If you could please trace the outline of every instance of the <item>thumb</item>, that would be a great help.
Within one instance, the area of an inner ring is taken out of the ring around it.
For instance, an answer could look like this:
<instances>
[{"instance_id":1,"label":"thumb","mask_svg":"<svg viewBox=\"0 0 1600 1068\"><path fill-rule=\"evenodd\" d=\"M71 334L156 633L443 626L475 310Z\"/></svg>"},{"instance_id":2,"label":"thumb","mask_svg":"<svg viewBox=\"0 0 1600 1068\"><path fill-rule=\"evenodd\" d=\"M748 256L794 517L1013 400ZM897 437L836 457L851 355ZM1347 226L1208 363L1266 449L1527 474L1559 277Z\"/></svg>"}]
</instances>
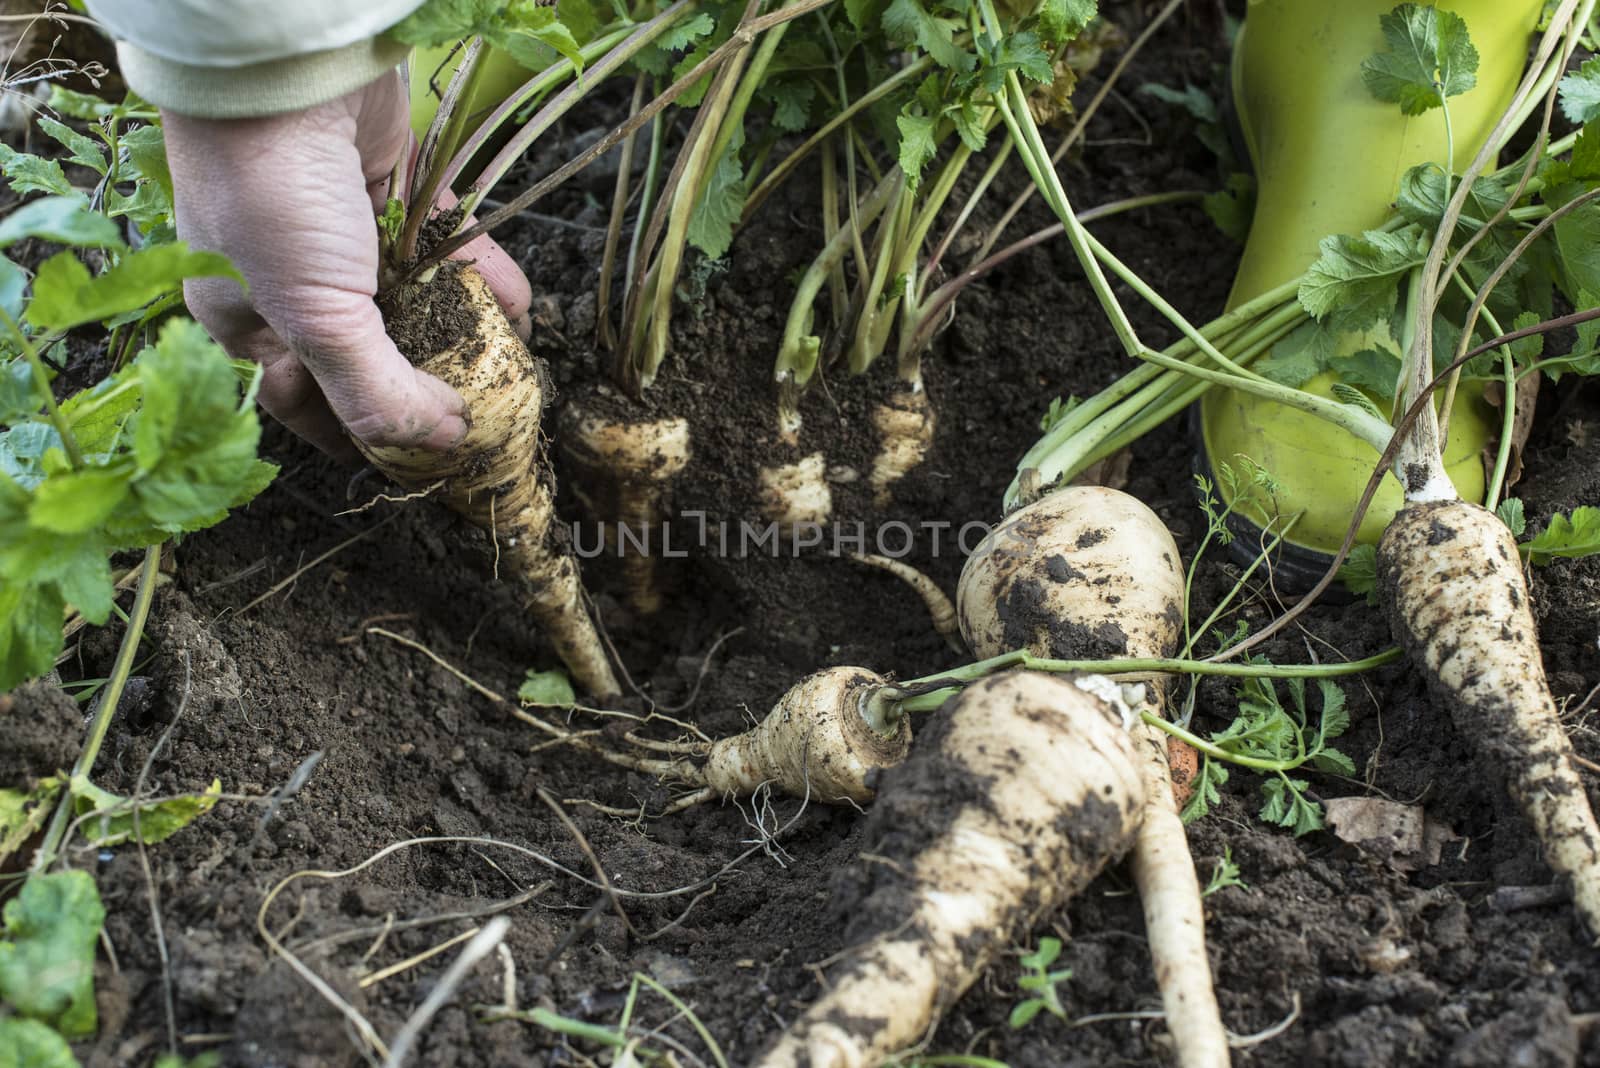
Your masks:
<instances>
[{"instance_id":1,"label":"thumb","mask_svg":"<svg viewBox=\"0 0 1600 1068\"><path fill-rule=\"evenodd\" d=\"M526 341L531 333L530 309L532 298L531 285L512 255L485 233L450 255L452 259L472 262L476 271L482 276L502 309L519 335ZM437 198L440 209L447 212L459 200L449 189L443 189ZM465 227L476 224L476 217L469 216L465 221Z\"/></svg>"},{"instance_id":2,"label":"thumb","mask_svg":"<svg viewBox=\"0 0 1600 1068\"><path fill-rule=\"evenodd\" d=\"M417 369L401 354L387 334L378 308L368 296L343 290L320 288L286 303L297 310L292 323L274 324L279 334L291 344L320 387L330 408L351 436L370 446L399 446L443 450L459 444L469 430L469 415L462 397L442 381Z\"/></svg>"}]
</instances>

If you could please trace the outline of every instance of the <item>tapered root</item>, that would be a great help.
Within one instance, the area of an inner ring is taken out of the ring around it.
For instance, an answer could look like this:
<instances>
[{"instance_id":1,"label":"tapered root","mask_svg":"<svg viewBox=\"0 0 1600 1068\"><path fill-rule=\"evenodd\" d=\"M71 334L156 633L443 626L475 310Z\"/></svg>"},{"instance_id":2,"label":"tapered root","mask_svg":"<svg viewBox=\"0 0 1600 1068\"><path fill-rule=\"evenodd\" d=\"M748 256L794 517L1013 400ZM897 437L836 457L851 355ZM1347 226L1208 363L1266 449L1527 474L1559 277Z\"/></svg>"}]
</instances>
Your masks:
<instances>
[{"instance_id":1,"label":"tapered root","mask_svg":"<svg viewBox=\"0 0 1600 1068\"><path fill-rule=\"evenodd\" d=\"M659 611L664 600L657 578L656 558L647 548L656 540L651 536L668 516L672 484L688 464L691 454L689 424L681 417L633 420L610 417L591 406L570 404L561 412L559 441L562 452L574 472L573 491L578 498L601 523L627 531L633 542L618 531L624 586L630 607L643 616Z\"/></svg>"},{"instance_id":2,"label":"tapered root","mask_svg":"<svg viewBox=\"0 0 1600 1068\"><path fill-rule=\"evenodd\" d=\"M1432 692L1449 710L1458 731L1475 745L1484 767L1506 771L1511 793L1534 828L1550 866L1570 881L1574 904L1591 937L1600 939L1600 833L1545 679L1535 623L1516 545L1504 524L1488 510L1459 500L1407 504L1389 525L1378 549L1378 572L1393 632L1414 662L1422 664Z\"/></svg>"},{"instance_id":3,"label":"tapered root","mask_svg":"<svg viewBox=\"0 0 1600 1068\"><path fill-rule=\"evenodd\" d=\"M698 776L705 785L723 794L747 795L768 782L795 796L833 803L849 801L864 804L873 800L875 774L904 760L912 735L905 720L886 721L885 679L860 667L835 667L814 673L790 689L766 718L751 731L713 744Z\"/></svg>"},{"instance_id":4,"label":"tapered root","mask_svg":"<svg viewBox=\"0 0 1600 1068\"><path fill-rule=\"evenodd\" d=\"M385 474L410 490L441 484L439 495L448 506L493 534L502 563L527 582L533 593L528 609L536 625L552 639L578 686L592 695L608 697L621 691L587 607L578 571L560 530L554 528L553 484L539 431L546 390L544 364L521 342L479 273L467 267L439 277L457 279L465 297L463 309L476 323L460 339L429 355L412 354L418 368L450 384L464 398L473 423L463 443L445 452L357 443L364 455ZM414 295L417 300L440 299L446 291L437 281Z\"/></svg>"},{"instance_id":5,"label":"tapered root","mask_svg":"<svg viewBox=\"0 0 1600 1068\"><path fill-rule=\"evenodd\" d=\"M1008 517L978 548L963 571L957 594L962 628L980 658L1022 648L1041 656L1075 659L1170 657L1181 635L1184 576L1179 553L1167 527L1141 501L1119 491L1096 485L1061 488ZM1179 1062L1185 1068L1222 1068L1230 1063L1227 1036L1216 999L1206 947L1201 892L1178 807L1171 765L1193 760L1193 750L1182 745L1175 759L1169 752L1169 735L1144 722L1133 729L1146 802L1132 857L1132 870L1143 906L1152 962ZM1152 688L1154 708L1160 713L1164 689Z\"/></svg>"},{"instance_id":6,"label":"tapered root","mask_svg":"<svg viewBox=\"0 0 1600 1068\"><path fill-rule=\"evenodd\" d=\"M1014 672L981 681L952 700L922 747L901 767L885 772L882 793L867 822L856 879L861 900L851 908L853 938L867 939L829 980L829 988L755 1064L761 1068L868 1068L923 1039L938 1017L1026 927L1067 900L1128 847L1139 818L1144 794L1135 756L1119 712L1065 678Z\"/></svg>"},{"instance_id":7,"label":"tapered root","mask_svg":"<svg viewBox=\"0 0 1600 1068\"><path fill-rule=\"evenodd\" d=\"M876 505L881 508L890 505L894 485L925 459L932 445L937 420L926 392L919 384L900 386L895 395L872 410L872 422L879 439L879 445L869 477Z\"/></svg>"}]
</instances>

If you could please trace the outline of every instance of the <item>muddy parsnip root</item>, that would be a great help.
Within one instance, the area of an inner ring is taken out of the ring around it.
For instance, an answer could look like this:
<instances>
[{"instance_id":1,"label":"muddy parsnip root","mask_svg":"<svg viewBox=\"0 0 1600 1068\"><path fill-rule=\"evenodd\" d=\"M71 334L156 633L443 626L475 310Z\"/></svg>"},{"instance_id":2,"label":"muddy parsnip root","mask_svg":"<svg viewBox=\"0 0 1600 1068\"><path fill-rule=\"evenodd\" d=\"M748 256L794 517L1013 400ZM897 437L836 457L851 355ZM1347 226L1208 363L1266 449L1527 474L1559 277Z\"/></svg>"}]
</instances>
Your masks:
<instances>
[{"instance_id":1,"label":"muddy parsnip root","mask_svg":"<svg viewBox=\"0 0 1600 1068\"><path fill-rule=\"evenodd\" d=\"M530 590L529 612L537 626L548 636L580 688L597 697L613 696L621 690L589 613L577 565L555 520L554 483L541 440L541 416L547 392L545 367L518 337L482 277L468 266L452 271L465 295L465 312L475 317L476 326L459 340L426 357L411 353L418 368L443 380L462 394L473 422L464 442L447 452L358 444L364 455L386 475L411 491L440 487L436 495L470 521L490 531L496 543L500 570L525 580ZM436 280L406 299L427 300L432 293L450 292Z\"/></svg>"},{"instance_id":2,"label":"muddy parsnip root","mask_svg":"<svg viewBox=\"0 0 1600 1068\"><path fill-rule=\"evenodd\" d=\"M866 825L849 938L865 940L829 975L827 991L754 1063L759 1068L870 1068L923 1039L937 1019L1038 918L1060 906L1129 846L1145 800L1137 758L1119 711L1064 677L1017 672L986 678L951 699L906 763L883 774L883 785Z\"/></svg>"},{"instance_id":3,"label":"muddy parsnip root","mask_svg":"<svg viewBox=\"0 0 1600 1068\"><path fill-rule=\"evenodd\" d=\"M569 404L561 412L558 442L563 455L574 469L573 492L592 514L609 528L618 523L631 533L637 545L654 546L659 525L667 518L672 483L688 464L691 454L689 423L682 417L631 420L607 415L589 405ZM658 612L663 604L654 552L630 551L624 537L617 548L621 555L625 591L631 607L642 616Z\"/></svg>"},{"instance_id":4,"label":"muddy parsnip root","mask_svg":"<svg viewBox=\"0 0 1600 1068\"><path fill-rule=\"evenodd\" d=\"M936 417L926 392L919 383L912 385L900 385L892 397L873 408L871 418L880 443L869 476L876 505L881 508L890 505L894 485L924 460L932 445L936 426Z\"/></svg>"},{"instance_id":5,"label":"muddy parsnip root","mask_svg":"<svg viewBox=\"0 0 1600 1068\"><path fill-rule=\"evenodd\" d=\"M1550 866L1570 881L1575 908L1592 938L1600 939L1600 833L1544 675L1538 637L1517 547L1506 525L1488 510L1459 499L1407 504L1392 520L1378 547L1378 575L1392 630L1412 661L1423 666L1431 690L1451 715L1458 731L1475 745L1484 766L1508 777L1510 792L1536 831Z\"/></svg>"},{"instance_id":6,"label":"muddy parsnip root","mask_svg":"<svg viewBox=\"0 0 1600 1068\"><path fill-rule=\"evenodd\" d=\"M1068 659L1171 657L1181 640L1184 575L1180 554L1167 528L1146 505L1126 493L1100 486L1072 486L1057 490L1006 518L970 558L959 581L958 600L962 628L980 658L1024 647L1036 655ZM1145 809L1130 863L1143 906L1152 961L1179 1062L1185 1068L1220 1068L1229 1064L1229 1048L1216 999L1206 947L1202 898L1173 783L1168 734L1142 722L1133 731L1144 779ZM1158 684L1150 690L1159 714L1164 692Z\"/></svg>"},{"instance_id":7,"label":"muddy parsnip root","mask_svg":"<svg viewBox=\"0 0 1600 1068\"><path fill-rule=\"evenodd\" d=\"M785 537L804 524L826 524L832 516L833 506L831 489L826 479L826 462L822 452L813 452L794 462L764 467L759 472L759 506L762 514L769 522L776 523Z\"/></svg>"}]
</instances>

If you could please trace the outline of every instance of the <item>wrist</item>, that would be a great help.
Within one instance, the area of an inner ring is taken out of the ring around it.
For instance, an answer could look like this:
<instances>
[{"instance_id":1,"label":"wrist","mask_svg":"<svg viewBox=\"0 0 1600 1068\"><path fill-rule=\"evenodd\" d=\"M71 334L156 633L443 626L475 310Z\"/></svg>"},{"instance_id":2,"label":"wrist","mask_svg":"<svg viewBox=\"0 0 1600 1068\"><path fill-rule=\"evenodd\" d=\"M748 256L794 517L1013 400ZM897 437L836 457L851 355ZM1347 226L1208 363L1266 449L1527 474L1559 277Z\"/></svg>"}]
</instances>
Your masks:
<instances>
[{"instance_id":1,"label":"wrist","mask_svg":"<svg viewBox=\"0 0 1600 1068\"><path fill-rule=\"evenodd\" d=\"M196 118L229 119L265 116L297 111L330 101L368 85L403 61L410 48L381 35L338 48L227 68L199 66L168 59L122 41L118 46L119 62L126 81L140 96L163 109Z\"/></svg>"}]
</instances>

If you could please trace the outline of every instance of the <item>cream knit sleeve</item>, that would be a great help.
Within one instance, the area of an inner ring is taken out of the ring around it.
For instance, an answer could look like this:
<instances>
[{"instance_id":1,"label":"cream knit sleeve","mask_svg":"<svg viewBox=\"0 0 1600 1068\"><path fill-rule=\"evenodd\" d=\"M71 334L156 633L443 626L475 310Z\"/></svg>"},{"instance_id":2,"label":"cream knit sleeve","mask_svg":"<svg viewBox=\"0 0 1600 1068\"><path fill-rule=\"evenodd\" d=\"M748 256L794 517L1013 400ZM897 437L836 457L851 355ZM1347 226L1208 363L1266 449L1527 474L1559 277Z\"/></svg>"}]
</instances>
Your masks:
<instances>
[{"instance_id":1,"label":"cream knit sleeve","mask_svg":"<svg viewBox=\"0 0 1600 1068\"><path fill-rule=\"evenodd\" d=\"M235 118L276 114L324 103L370 82L406 58L407 48L380 35L419 6L423 0L86 0L89 11L118 41L119 63L127 83L146 100L179 113L206 118Z\"/></svg>"}]
</instances>

